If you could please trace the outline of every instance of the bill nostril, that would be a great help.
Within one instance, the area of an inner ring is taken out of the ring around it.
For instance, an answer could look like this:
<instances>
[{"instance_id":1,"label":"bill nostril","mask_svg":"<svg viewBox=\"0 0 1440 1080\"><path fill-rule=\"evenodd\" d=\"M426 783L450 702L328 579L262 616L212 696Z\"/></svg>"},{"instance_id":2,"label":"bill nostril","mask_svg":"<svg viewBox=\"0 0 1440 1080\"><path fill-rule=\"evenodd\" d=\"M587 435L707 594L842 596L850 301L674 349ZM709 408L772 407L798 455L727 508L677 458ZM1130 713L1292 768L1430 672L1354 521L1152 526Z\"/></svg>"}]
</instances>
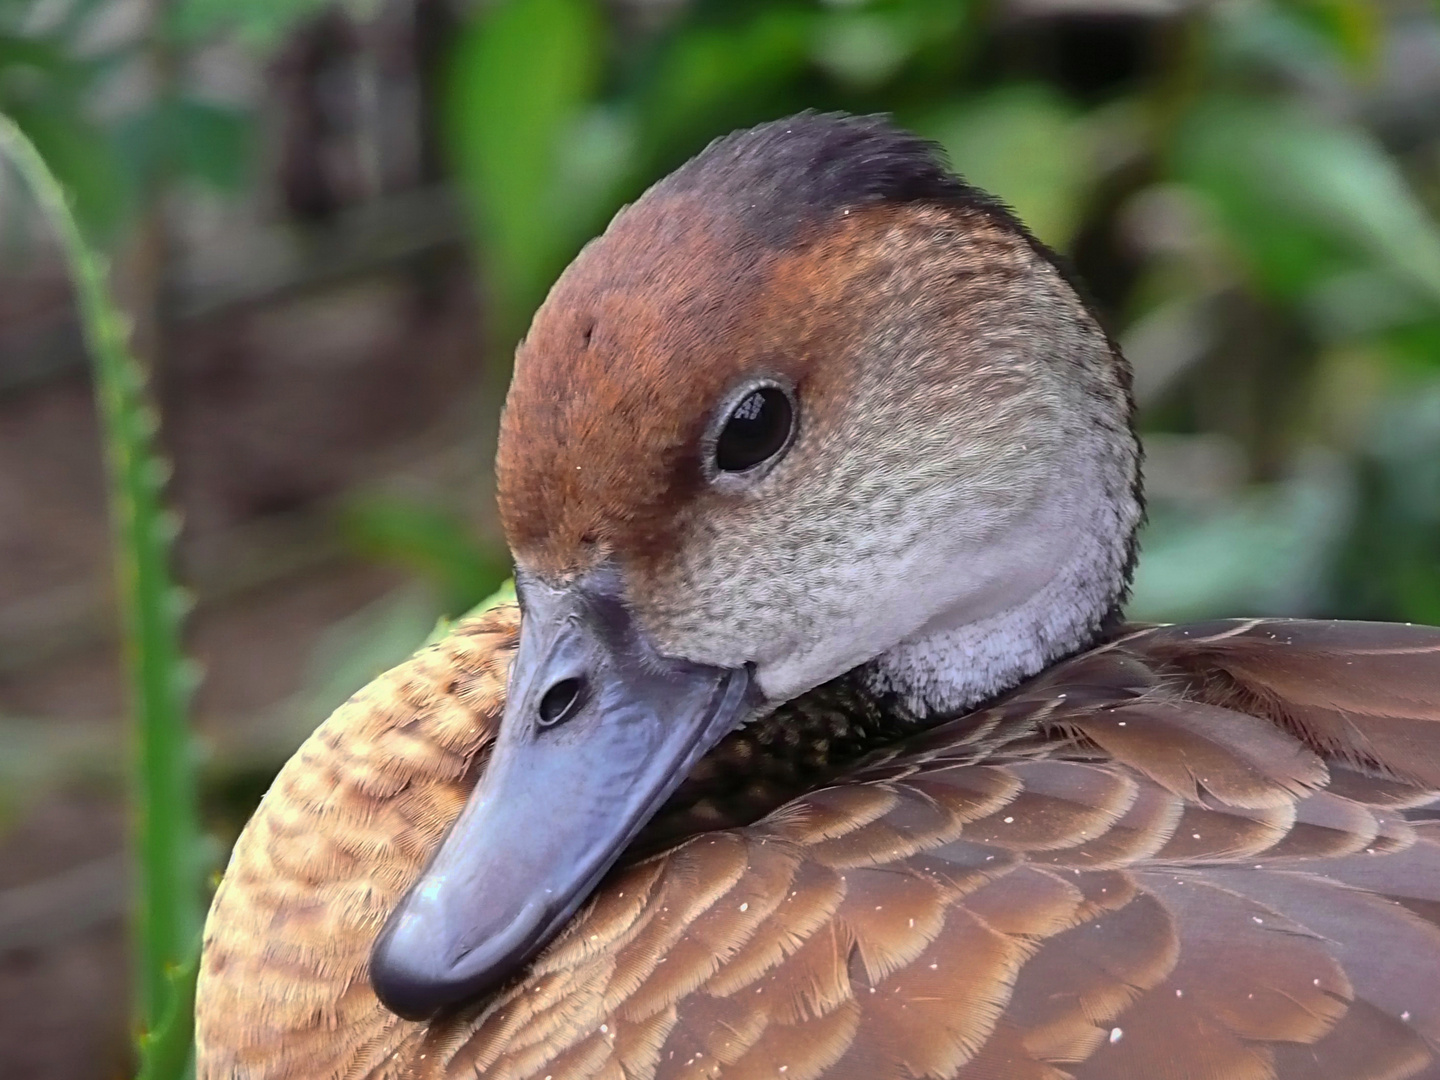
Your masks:
<instances>
[{"instance_id":1,"label":"bill nostril","mask_svg":"<svg viewBox=\"0 0 1440 1080\"><path fill-rule=\"evenodd\" d=\"M577 710L583 698L585 686L583 678L577 677L570 677L561 680L552 685L541 698L537 709L539 726L550 727L568 720Z\"/></svg>"}]
</instances>

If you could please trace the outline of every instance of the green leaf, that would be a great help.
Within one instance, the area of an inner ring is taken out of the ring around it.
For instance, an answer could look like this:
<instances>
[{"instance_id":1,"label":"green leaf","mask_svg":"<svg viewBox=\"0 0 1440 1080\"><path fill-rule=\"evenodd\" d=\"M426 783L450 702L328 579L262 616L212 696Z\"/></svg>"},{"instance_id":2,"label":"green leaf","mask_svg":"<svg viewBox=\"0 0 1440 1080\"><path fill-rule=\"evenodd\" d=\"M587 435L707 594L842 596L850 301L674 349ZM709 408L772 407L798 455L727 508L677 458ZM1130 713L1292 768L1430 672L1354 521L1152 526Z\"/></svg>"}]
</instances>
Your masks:
<instances>
[{"instance_id":1,"label":"green leaf","mask_svg":"<svg viewBox=\"0 0 1440 1080\"><path fill-rule=\"evenodd\" d=\"M1383 149L1362 129L1326 123L1292 106L1219 98L1198 108L1181 130L1176 142L1176 174L1204 193L1220 211L1234 246L1246 255L1259 282L1270 291L1292 296L1357 259L1367 260L1440 305L1440 231Z\"/></svg>"},{"instance_id":2,"label":"green leaf","mask_svg":"<svg viewBox=\"0 0 1440 1080\"><path fill-rule=\"evenodd\" d=\"M1422 378L1411 377L1402 381L1403 390L1380 409L1358 462L1361 494L1337 578L1337 591L1345 616L1365 618L1391 618L1430 623L1440 622L1440 383L1431 371Z\"/></svg>"},{"instance_id":3,"label":"green leaf","mask_svg":"<svg viewBox=\"0 0 1440 1080\"><path fill-rule=\"evenodd\" d=\"M352 545L367 555L408 566L435 582L443 594L444 610L451 615L462 612L493 591L509 574L509 558L502 553L484 548L460 519L441 507L396 499L374 497L353 503L345 516L344 529Z\"/></svg>"},{"instance_id":4,"label":"green leaf","mask_svg":"<svg viewBox=\"0 0 1440 1080\"><path fill-rule=\"evenodd\" d=\"M774 97L810 65L815 32L822 13L808 6L776 3L741 20L681 23L656 58L650 76L641 93L639 112L645 160L656 174L676 166L682 158L699 149L698 137L719 135L741 125L772 117Z\"/></svg>"},{"instance_id":5,"label":"green leaf","mask_svg":"<svg viewBox=\"0 0 1440 1080\"><path fill-rule=\"evenodd\" d=\"M171 127L173 159L181 175L194 177L215 188L226 191L238 191L248 177L252 151L252 121L250 116L232 108L195 99L180 99L172 103L165 120Z\"/></svg>"},{"instance_id":6,"label":"green leaf","mask_svg":"<svg viewBox=\"0 0 1440 1080\"><path fill-rule=\"evenodd\" d=\"M137 178L160 176L197 179L221 190L237 190L246 177L250 160L251 120L245 113L215 104L185 97L162 100L151 108L132 115L116 127L113 140L129 174Z\"/></svg>"},{"instance_id":7,"label":"green leaf","mask_svg":"<svg viewBox=\"0 0 1440 1080\"><path fill-rule=\"evenodd\" d=\"M18 73L25 68L31 68L50 76L64 76L70 66L64 53L53 41L4 33L0 33L0 68L4 73L4 81L13 85Z\"/></svg>"},{"instance_id":8,"label":"green leaf","mask_svg":"<svg viewBox=\"0 0 1440 1080\"><path fill-rule=\"evenodd\" d=\"M942 144L956 169L969 181L1006 201L1044 242L1063 251L1069 245L1079 225L1094 173L1094 156L1088 130L1071 106L1048 88L1034 83L1001 89L915 119L916 130Z\"/></svg>"},{"instance_id":9,"label":"green leaf","mask_svg":"<svg viewBox=\"0 0 1440 1080\"><path fill-rule=\"evenodd\" d=\"M1302 0L1294 5L1299 16L1318 29L1353 70L1362 73L1371 71L1379 58L1384 32L1381 9L1370 0Z\"/></svg>"},{"instance_id":10,"label":"green leaf","mask_svg":"<svg viewBox=\"0 0 1440 1080\"><path fill-rule=\"evenodd\" d=\"M119 159L102 133L56 101L13 104L3 109L33 143L66 191L72 203L72 208L85 235L93 239L108 237L119 224L131 203L131 186Z\"/></svg>"},{"instance_id":11,"label":"green leaf","mask_svg":"<svg viewBox=\"0 0 1440 1080\"><path fill-rule=\"evenodd\" d=\"M446 123L454 165L482 242L491 291L501 300L502 334L513 335L577 239L559 180L564 143L582 117L598 81L603 42L601 17L592 0L505 0L479 18L463 32L450 59Z\"/></svg>"},{"instance_id":12,"label":"green leaf","mask_svg":"<svg viewBox=\"0 0 1440 1080\"><path fill-rule=\"evenodd\" d=\"M243 40L257 49L273 48L295 25L332 7L331 0L182 0L172 5L168 13L168 29L171 35L183 42L198 43L227 31L233 31ZM357 18L368 18L378 6L378 0L349 0L345 4Z\"/></svg>"},{"instance_id":13,"label":"green leaf","mask_svg":"<svg viewBox=\"0 0 1440 1080\"><path fill-rule=\"evenodd\" d=\"M414 653L423 644L442 615L428 591L412 584L399 587L325 629L309 657L301 689L284 708L298 723L296 746L313 730L316 716L326 716L357 690Z\"/></svg>"},{"instance_id":14,"label":"green leaf","mask_svg":"<svg viewBox=\"0 0 1440 1080\"><path fill-rule=\"evenodd\" d=\"M1142 536L1142 557L1137 569L1128 616L1143 621L1168 621L1263 614L1317 615L1313 608L1349 518L1348 490L1334 477L1322 474L1244 491L1238 497L1200 513L1186 513L1158 504L1151 508L1150 521Z\"/></svg>"},{"instance_id":15,"label":"green leaf","mask_svg":"<svg viewBox=\"0 0 1440 1080\"><path fill-rule=\"evenodd\" d=\"M911 55L914 43L890 13L860 10L837 12L818 26L814 46L815 57L834 77L862 89L879 86L893 76Z\"/></svg>"},{"instance_id":16,"label":"green leaf","mask_svg":"<svg viewBox=\"0 0 1440 1080\"><path fill-rule=\"evenodd\" d=\"M426 641L427 645L436 642L450 633L459 621L475 618L496 607L517 602L514 578L507 578L494 592L455 619L444 618L439 621Z\"/></svg>"},{"instance_id":17,"label":"green leaf","mask_svg":"<svg viewBox=\"0 0 1440 1080\"><path fill-rule=\"evenodd\" d=\"M1290 81L1314 84L1335 83L1372 68L1379 42L1379 22L1370 0L1262 0L1218 9L1208 24L1214 33L1215 57L1222 69L1232 69L1243 76L1254 76L1256 68L1268 75L1278 74Z\"/></svg>"},{"instance_id":18,"label":"green leaf","mask_svg":"<svg viewBox=\"0 0 1440 1080\"><path fill-rule=\"evenodd\" d=\"M1430 377L1440 368L1440 312L1428 319L1391 328L1384 338L1397 371L1417 373Z\"/></svg>"},{"instance_id":19,"label":"green leaf","mask_svg":"<svg viewBox=\"0 0 1440 1080\"><path fill-rule=\"evenodd\" d=\"M510 578L505 580L493 593L468 612L465 617L473 617L500 605L516 602L517 597L514 579Z\"/></svg>"},{"instance_id":20,"label":"green leaf","mask_svg":"<svg viewBox=\"0 0 1440 1080\"><path fill-rule=\"evenodd\" d=\"M815 61L837 81L856 91L871 91L917 69L933 68L935 59L946 65L953 63L962 47L959 37L975 5L964 0L862 0L858 3L829 3L828 10L815 28L812 49Z\"/></svg>"}]
</instances>

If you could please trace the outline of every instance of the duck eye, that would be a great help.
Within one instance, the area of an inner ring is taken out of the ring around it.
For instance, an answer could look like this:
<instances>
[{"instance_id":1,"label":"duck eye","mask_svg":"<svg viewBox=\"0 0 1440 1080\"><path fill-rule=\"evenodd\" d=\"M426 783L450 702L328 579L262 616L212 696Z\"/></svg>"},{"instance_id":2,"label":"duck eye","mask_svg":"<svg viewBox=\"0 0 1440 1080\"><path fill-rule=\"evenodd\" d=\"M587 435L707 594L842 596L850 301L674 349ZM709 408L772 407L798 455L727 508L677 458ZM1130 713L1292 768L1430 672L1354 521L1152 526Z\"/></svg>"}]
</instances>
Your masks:
<instances>
[{"instance_id":1,"label":"duck eye","mask_svg":"<svg viewBox=\"0 0 1440 1080\"><path fill-rule=\"evenodd\" d=\"M764 386L749 392L737 403L727 418L716 440L715 465L720 472L732 473L746 471L777 455L789 441L794 419L794 409L790 397L780 387Z\"/></svg>"}]
</instances>

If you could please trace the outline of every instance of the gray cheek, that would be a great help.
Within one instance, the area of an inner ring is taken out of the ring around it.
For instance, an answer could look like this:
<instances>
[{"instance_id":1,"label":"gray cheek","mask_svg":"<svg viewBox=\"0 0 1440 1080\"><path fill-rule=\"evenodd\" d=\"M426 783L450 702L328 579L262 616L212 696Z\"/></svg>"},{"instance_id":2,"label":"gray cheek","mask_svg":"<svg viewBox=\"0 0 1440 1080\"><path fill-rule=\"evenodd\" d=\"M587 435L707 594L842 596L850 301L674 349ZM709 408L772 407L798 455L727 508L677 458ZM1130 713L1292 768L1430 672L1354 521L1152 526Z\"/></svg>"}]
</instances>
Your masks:
<instances>
[{"instance_id":1,"label":"gray cheek","mask_svg":"<svg viewBox=\"0 0 1440 1080\"><path fill-rule=\"evenodd\" d=\"M648 588L642 616L663 652L710 664L767 663L810 651L838 626L854 623L857 605L882 604L885 572L943 538L947 547L978 548L998 537L1041 487L1029 474L1042 455L1024 453L1019 442L990 433L1024 428L1022 419L990 405L978 416L974 408L948 403L942 410L949 423L919 422L914 402L900 397L866 409L862 424L853 416L835 433L796 446L798 453L774 472L744 505L726 505L723 518L693 522L685 542Z\"/></svg>"},{"instance_id":2,"label":"gray cheek","mask_svg":"<svg viewBox=\"0 0 1440 1080\"><path fill-rule=\"evenodd\" d=\"M663 649L699 662L729 665L746 662L763 664L811 647L828 627L849 616L874 567L882 566L916 544L933 524L914 512L914 504L889 469L861 467L838 471L799 492L787 492L748 514L731 518L724 530L706 530L680 552L652 595L658 596L646 617Z\"/></svg>"}]
</instances>

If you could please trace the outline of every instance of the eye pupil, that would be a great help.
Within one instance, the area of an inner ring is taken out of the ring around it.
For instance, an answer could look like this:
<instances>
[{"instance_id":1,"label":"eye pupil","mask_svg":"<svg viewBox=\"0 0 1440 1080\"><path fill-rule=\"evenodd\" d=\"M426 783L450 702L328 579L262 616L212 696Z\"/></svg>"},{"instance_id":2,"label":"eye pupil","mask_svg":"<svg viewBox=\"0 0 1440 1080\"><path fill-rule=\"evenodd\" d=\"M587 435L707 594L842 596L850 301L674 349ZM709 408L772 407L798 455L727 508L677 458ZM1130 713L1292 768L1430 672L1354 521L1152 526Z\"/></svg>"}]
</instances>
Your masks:
<instances>
[{"instance_id":1,"label":"eye pupil","mask_svg":"<svg viewBox=\"0 0 1440 1080\"><path fill-rule=\"evenodd\" d=\"M715 465L721 472L743 472L773 457L784 447L790 436L794 410L788 395L777 387L761 387L746 395L731 412L716 442Z\"/></svg>"},{"instance_id":2,"label":"eye pupil","mask_svg":"<svg viewBox=\"0 0 1440 1080\"><path fill-rule=\"evenodd\" d=\"M749 395L739 404L733 414L733 419L747 421L755 421L760 419L765 407L764 397L761 393L757 392Z\"/></svg>"}]
</instances>

